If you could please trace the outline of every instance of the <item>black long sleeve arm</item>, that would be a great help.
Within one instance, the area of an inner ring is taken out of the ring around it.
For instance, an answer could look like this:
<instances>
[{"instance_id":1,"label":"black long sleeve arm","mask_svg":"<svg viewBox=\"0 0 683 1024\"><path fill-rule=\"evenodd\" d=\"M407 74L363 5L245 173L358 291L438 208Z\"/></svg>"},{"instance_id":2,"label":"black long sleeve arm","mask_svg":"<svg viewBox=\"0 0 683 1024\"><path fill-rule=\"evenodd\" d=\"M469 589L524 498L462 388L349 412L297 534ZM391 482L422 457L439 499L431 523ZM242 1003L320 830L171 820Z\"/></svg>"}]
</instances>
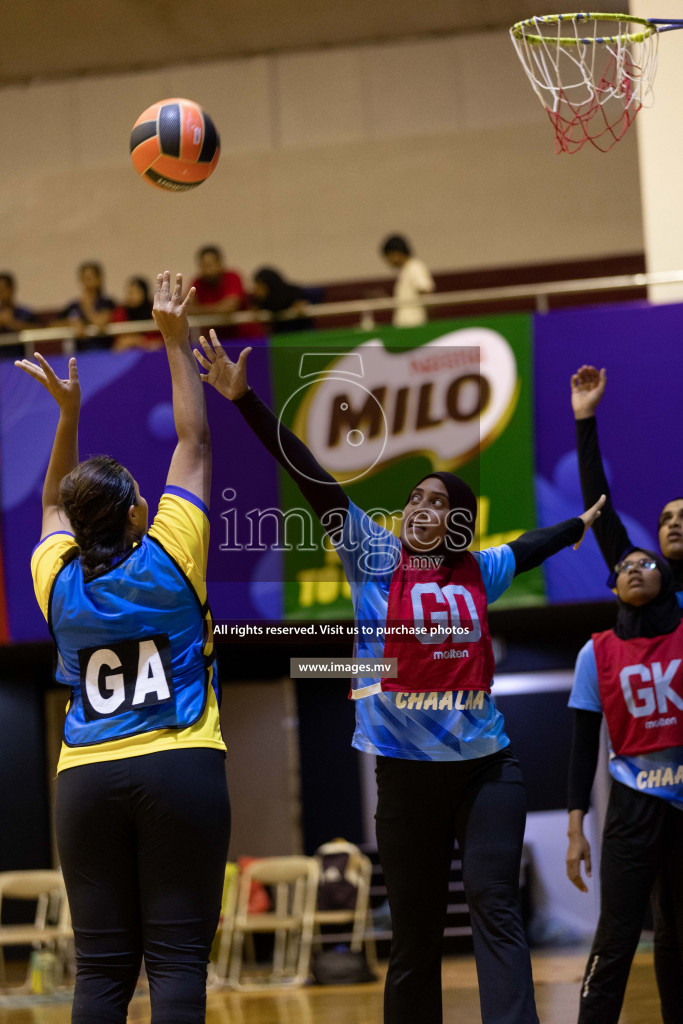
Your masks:
<instances>
[{"instance_id":1,"label":"black long sleeve arm","mask_svg":"<svg viewBox=\"0 0 683 1024\"><path fill-rule=\"evenodd\" d=\"M586 710L574 709L574 723L570 756L568 787L568 811L577 809L587 813L598 760L600 732L602 717L600 713Z\"/></svg>"},{"instance_id":2,"label":"black long sleeve arm","mask_svg":"<svg viewBox=\"0 0 683 1024\"><path fill-rule=\"evenodd\" d=\"M289 474L324 525L338 531L340 519L330 513L340 513L342 523L348 509L349 499L343 489L327 471L323 469L303 442L279 421L277 417L251 388L244 396L233 403L264 446ZM510 544L515 556L516 567L515 576L540 564L549 556L580 539L583 531L583 522L578 517L547 528L527 532ZM326 523L327 518L337 520L332 523Z\"/></svg>"},{"instance_id":3,"label":"black long sleeve arm","mask_svg":"<svg viewBox=\"0 0 683 1024\"><path fill-rule=\"evenodd\" d=\"M594 533L603 558L611 571L631 544L627 531L613 506L599 446L596 417L576 421L577 450L583 499L586 508L591 507L604 492L607 498L600 515L593 527Z\"/></svg>"},{"instance_id":4,"label":"black long sleeve arm","mask_svg":"<svg viewBox=\"0 0 683 1024\"><path fill-rule=\"evenodd\" d=\"M317 461L303 442L280 422L278 418L251 388L246 394L233 403L263 445L289 474L328 532L336 534L344 520L349 506L349 498L339 484Z\"/></svg>"},{"instance_id":5,"label":"black long sleeve arm","mask_svg":"<svg viewBox=\"0 0 683 1024\"><path fill-rule=\"evenodd\" d=\"M566 547L579 541L583 535L584 523L580 518L576 517L552 526L526 532L509 544L515 558L516 566L514 576L527 571L539 565L549 557Z\"/></svg>"},{"instance_id":6,"label":"black long sleeve arm","mask_svg":"<svg viewBox=\"0 0 683 1024\"><path fill-rule=\"evenodd\" d=\"M277 417L251 388L246 394L233 403L263 445L289 474L328 532L336 533L344 520L349 506L349 499L343 489L327 471L323 469L303 442L279 421ZM578 517L553 526L525 533L510 544L516 563L515 575L540 565L546 558L581 538L584 524Z\"/></svg>"}]
</instances>

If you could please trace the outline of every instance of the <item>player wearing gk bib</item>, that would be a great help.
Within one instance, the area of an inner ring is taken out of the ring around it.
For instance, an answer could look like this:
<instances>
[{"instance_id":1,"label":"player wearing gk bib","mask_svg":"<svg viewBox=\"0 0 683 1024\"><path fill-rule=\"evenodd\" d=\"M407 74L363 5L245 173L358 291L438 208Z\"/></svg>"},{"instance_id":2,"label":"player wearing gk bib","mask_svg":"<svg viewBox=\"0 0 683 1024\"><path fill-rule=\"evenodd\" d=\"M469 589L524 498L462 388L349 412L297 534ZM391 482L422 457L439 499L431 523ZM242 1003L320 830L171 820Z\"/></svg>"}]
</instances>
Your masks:
<instances>
[{"instance_id":1,"label":"player wearing gk bib","mask_svg":"<svg viewBox=\"0 0 683 1024\"><path fill-rule=\"evenodd\" d=\"M68 380L59 380L42 356L16 364L45 386L59 404L60 415L43 491L43 530L31 561L36 596L56 643L56 680L71 689L59 762L56 813L57 839L75 933L77 971L72 1016L73 1024L124 1024L144 955L154 1021L196 1024L205 1020L206 968L219 913L230 828L230 813L218 712L219 695L206 590L210 445L201 383L189 347L189 332L180 274L172 293L168 271L157 280L154 315L164 338L172 379L174 416L178 439L158 512L148 531L147 505L129 471L104 455L79 463L77 438L80 397L76 359L70 359Z\"/></svg>"},{"instance_id":2,"label":"player wearing gk bib","mask_svg":"<svg viewBox=\"0 0 683 1024\"><path fill-rule=\"evenodd\" d=\"M590 876L590 850L582 829L598 758L600 721L604 714L609 734L611 787L603 837L601 869L601 912L581 991L579 1024L617 1024L631 965L652 886L666 864L672 884L670 915L676 929L674 948L655 964L664 1024L683 1024L683 1005L675 999L683 966L679 957L674 974L660 970L683 948L683 881L679 878L683 857L683 631L671 571L665 560L650 552L634 548L615 568L619 608L615 629L594 635L579 653L570 703L575 715L569 785L569 842L566 873L579 890L586 891L580 869L582 859Z\"/></svg>"},{"instance_id":3,"label":"player wearing gk bib","mask_svg":"<svg viewBox=\"0 0 683 1024\"><path fill-rule=\"evenodd\" d=\"M606 373L591 366L581 366L571 380L571 400L576 423L577 448L583 498L588 505L602 492L608 497L595 531L596 540L610 572L608 586L615 587L613 568L633 546L625 527L613 506L599 446L596 411L606 389ZM666 1020L678 1020L683 1000L683 974L679 967L683 953L683 944L679 947L676 921L671 913L677 884L677 873L669 878L665 865L654 885L651 899L654 924L654 960ZM659 516L658 537L661 550L672 572L679 606L683 607L683 498L676 497L666 503Z\"/></svg>"},{"instance_id":4,"label":"player wearing gk bib","mask_svg":"<svg viewBox=\"0 0 683 1024\"><path fill-rule=\"evenodd\" d=\"M465 550L474 534L476 499L470 488L455 475L436 471L417 483L408 496L399 539L360 511L296 436L287 430L246 384L247 348L233 365L217 342L195 354L206 372L202 377L235 405L268 450L290 474L336 546L350 584L357 625L366 627L356 646L356 657L397 657L397 679L354 679L351 696L356 698L355 747L378 755L377 842L391 909L393 938L385 991L385 1024L441 1024L441 946L448 901L448 877L456 838L461 852L465 890L470 910L484 1024L537 1024L531 969L519 905L519 870L525 821L525 791L518 762L509 749L503 719L489 698L494 665L485 607L508 587L514 575L533 567L564 546L577 542L598 513L599 504L581 517L521 536L511 544L472 555Z\"/></svg>"}]
</instances>

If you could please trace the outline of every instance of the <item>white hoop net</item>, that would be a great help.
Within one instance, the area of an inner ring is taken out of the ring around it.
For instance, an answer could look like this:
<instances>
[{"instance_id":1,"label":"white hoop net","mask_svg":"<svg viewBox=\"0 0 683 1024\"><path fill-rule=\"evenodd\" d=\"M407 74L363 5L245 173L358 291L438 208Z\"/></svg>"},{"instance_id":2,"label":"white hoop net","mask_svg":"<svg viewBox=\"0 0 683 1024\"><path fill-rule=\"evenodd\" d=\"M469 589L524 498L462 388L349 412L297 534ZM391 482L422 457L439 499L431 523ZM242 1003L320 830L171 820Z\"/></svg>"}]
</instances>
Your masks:
<instances>
[{"instance_id":1,"label":"white hoop net","mask_svg":"<svg viewBox=\"0 0 683 1024\"><path fill-rule=\"evenodd\" d=\"M566 14L531 18L512 27L511 38L533 88L547 112L554 127L556 152L576 153L587 141L604 153L623 137L642 106L650 106L653 100L652 87L657 65L658 33L654 26L631 20L628 15Z\"/></svg>"}]
</instances>

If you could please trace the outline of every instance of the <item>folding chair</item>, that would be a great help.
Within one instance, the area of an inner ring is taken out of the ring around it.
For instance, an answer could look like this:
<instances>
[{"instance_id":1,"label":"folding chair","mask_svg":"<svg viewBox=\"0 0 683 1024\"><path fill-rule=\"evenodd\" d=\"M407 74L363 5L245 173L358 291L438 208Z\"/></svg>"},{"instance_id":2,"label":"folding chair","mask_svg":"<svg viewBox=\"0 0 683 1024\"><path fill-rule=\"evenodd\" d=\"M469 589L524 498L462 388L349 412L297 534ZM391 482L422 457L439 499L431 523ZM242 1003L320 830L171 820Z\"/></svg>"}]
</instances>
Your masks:
<instances>
[{"instance_id":1,"label":"folding chair","mask_svg":"<svg viewBox=\"0 0 683 1024\"><path fill-rule=\"evenodd\" d=\"M309 972L319 871L318 861L314 858L299 856L261 858L249 863L241 874L234 920L228 984L238 990L256 990L275 985L302 985L308 980ZM246 982L241 981L244 940L245 936L255 933L275 933L274 959L271 972L265 980ZM250 915L248 907L252 880L271 888L273 895L273 910Z\"/></svg>"},{"instance_id":2,"label":"folding chair","mask_svg":"<svg viewBox=\"0 0 683 1024\"><path fill-rule=\"evenodd\" d=\"M55 951L63 968L66 959L68 944L73 937L70 921L69 908L61 870L31 870L0 873L0 921L3 903L7 899L35 902L36 910L33 923L0 925L0 990L4 992L31 992L31 968L30 963L25 984L7 989L4 955L4 947L28 945L36 949L49 948Z\"/></svg>"},{"instance_id":3,"label":"folding chair","mask_svg":"<svg viewBox=\"0 0 683 1024\"><path fill-rule=\"evenodd\" d=\"M338 942L350 936L350 949L354 952L361 952L365 944L366 959L369 968L373 969L377 965L376 947L370 924L370 890L372 871L372 861L355 845L341 838L322 845L316 851L314 856L319 862L321 871L320 886L325 884L324 867L324 858L329 855L346 854L348 858L344 876L353 882L356 888L355 904L352 908L320 910L317 906L314 916L314 945L322 946L325 941ZM351 932L329 936L321 934L321 925L352 925Z\"/></svg>"}]
</instances>

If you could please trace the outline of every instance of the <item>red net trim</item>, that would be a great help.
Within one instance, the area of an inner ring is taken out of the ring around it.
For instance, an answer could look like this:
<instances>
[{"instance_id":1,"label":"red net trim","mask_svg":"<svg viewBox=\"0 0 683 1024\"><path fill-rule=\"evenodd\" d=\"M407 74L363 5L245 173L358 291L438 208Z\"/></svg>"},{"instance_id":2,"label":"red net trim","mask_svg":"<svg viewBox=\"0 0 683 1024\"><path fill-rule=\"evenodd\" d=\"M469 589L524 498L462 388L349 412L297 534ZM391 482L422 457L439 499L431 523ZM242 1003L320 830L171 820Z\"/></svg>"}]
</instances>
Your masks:
<instances>
[{"instance_id":1,"label":"red net trim","mask_svg":"<svg viewBox=\"0 0 683 1024\"><path fill-rule=\"evenodd\" d=\"M627 54L624 59L623 83L619 92L616 88L617 59L612 57L606 67L603 76L593 87L591 102L578 104L569 99L565 89L558 90L559 108L555 111L545 108L555 131L555 150L558 154L564 152L571 154L577 152L588 142L601 152L607 152L622 138L635 119L642 106L640 99L634 99L635 86L633 79L639 79L641 70Z\"/></svg>"}]
</instances>

